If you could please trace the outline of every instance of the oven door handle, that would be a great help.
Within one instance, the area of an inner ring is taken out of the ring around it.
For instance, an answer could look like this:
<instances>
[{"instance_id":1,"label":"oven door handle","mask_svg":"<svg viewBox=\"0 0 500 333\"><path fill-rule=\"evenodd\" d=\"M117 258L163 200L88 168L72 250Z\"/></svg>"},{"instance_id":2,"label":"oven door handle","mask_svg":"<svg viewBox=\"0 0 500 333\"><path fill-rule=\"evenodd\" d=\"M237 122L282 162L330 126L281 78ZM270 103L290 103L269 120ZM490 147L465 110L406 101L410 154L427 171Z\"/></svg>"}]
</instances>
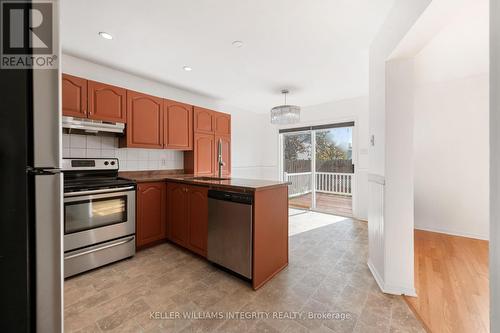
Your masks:
<instances>
[{"instance_id":1,"label":"oven door handle","mask_svg":"<svg viewBox=\"0 0 500 333\"><path fill-rule=\"evenodd\" d=\"M132 190L136 187L132 186L128 186L128 187L115 188L109 189L91 190L65 193L63 197L70 197L88 195L96 194L109 193L116 192L120 192L128 190Z\"/></svg>"},{"instance_id":2,"label":"oven door handle","mask_svg":"<svg viewBox=\"0 0 500 333\"><path fill-rule=\"evenodd\" d=\"M134 240L134 236L131 236L131 237L115 243L106 245L101 247L96 247L88 250L73 254L64 256L64 259L70 259L78 257L95 252L110 248L117 246L122 245L131 241Z\"/></svg>"}]
</instances>

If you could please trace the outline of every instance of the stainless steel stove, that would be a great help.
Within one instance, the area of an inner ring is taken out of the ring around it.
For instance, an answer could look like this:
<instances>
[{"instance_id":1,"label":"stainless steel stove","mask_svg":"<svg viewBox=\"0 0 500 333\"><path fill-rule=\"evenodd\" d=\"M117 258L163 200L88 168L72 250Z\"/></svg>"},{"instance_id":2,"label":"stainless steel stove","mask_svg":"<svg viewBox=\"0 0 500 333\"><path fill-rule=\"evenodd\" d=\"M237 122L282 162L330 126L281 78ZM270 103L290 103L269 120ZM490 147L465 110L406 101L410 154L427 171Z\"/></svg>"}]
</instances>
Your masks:
<instances>
[{"instance_id":1,"label":"stainless steel stove","mask_svg":"<svg viewBox=\"0 0 500 333\"><path fill-rule=\"evenodd\" d=\"M119 161L113 158L102 158L98 159L63 159L64 189L64 276L68 277L122 259L135 255L135 193L136 185L134 181L118 177Z\"/></svg>"}]
</instances>

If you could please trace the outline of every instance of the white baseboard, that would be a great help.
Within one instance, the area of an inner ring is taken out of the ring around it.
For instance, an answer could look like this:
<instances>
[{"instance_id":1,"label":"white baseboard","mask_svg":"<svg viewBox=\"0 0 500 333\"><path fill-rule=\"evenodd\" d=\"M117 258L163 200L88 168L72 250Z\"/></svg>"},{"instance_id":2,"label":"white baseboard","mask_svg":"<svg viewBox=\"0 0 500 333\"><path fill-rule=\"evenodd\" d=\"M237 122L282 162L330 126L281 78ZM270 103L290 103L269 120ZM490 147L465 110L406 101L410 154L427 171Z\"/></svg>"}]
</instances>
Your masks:
<instances>
[{"instance_id":1,"label":"white baseboard","mask_svg":"<svg viewBox=\"0 0 500 333\"><path fill-rule=\"evenodd\" d=\"M379 276L378 272L373 265L369 259L367 263L367 264L373 276L379 287L383 292L384 290L383 285L384 287L384 282L380 275Z\"/></svg>"},{"instance_id":2,"label":"white baseboard","mask_svg":"<svg viewBox=\"0 0 500 333\"><path fill-rule=\"evenodd\" d=\"M418 230L426 231L445 234L455 236L470 238L489 241L489 236L487 235L482 235L470 233L459 232L452 230L438 228L418 227L415 226L415 229Z\"/></svg>"},{"instance_id":3,"label":"white baseboard","mask_svg":"<svg viewBox=\"0 0 500 333\"><path fill-rule=\"evenodd\" d=\"M401 286L397 286L391 285L386 284L370 261L369 260L367 264L374 278L382 292L389 294L398 295L403 295L415 297L417 296L415 289Z\"/></svg>"}]
</instances>

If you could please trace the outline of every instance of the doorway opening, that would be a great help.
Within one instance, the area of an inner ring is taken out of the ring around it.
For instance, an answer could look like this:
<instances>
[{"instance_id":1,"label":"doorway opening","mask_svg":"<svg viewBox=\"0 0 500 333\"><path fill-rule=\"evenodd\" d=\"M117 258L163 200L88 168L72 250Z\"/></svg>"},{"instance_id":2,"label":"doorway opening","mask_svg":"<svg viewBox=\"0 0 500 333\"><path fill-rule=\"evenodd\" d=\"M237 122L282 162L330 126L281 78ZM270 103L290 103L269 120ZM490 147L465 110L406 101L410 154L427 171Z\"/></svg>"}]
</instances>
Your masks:
<instances>
[{"instance_id":1,"label":"doorway opening","mask_svg":"<svg viewBox=\"0 0 500 333\"><path fill-rule=\"evenodd\" d=\"M281 168L280 172L282 180L290 182L289 189L289 208L292 215L299 213L304 210L310 210L347 217L353 217L352 202L355 177L353 159L353 138L354 122L342 123L280 130L281 154Z\"/></svg>"}]
</instances>

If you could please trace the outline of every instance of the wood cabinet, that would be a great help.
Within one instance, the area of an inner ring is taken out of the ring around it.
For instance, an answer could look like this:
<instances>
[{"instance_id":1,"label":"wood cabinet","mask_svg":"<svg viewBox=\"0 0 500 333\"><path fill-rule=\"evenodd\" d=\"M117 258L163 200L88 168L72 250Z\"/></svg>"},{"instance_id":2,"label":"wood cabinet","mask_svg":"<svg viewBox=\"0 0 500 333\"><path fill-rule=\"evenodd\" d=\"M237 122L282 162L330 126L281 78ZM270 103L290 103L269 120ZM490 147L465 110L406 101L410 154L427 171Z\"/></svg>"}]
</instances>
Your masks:
<instances>
[{"instance_id":1,"label":"wood cabinet","mask_svg":"<svg viewBox=\"0 0 500 333\"><path fill-rule=\"evenodd\" d=\"M88 118L113 122L126 122L126 89L94 81L88 81Z\"/></svg>"},{"instance_id":2,"label":"wood cabinet","mask_svg":"<svg viewBox=\"0 0 500 333\"><path fill-rule=\"evenodd\" d=\"M213 134L195 133L194 138L193 151L185 153L184 160L184 167L187 173L192 173L196 175L212 175L216 172L215 165L216 157L215 148L215 138Z\"/></svg>"},{"instance_id":3,"label":"wood cabinet","mask_svg":"<svg viewBox=\"0 0 500 333\"><path fill-rule=\"evenodd\" d=\"M252 283L253 289L258 289L288 265L288 228L289 224L288 215L288 186L284 185L277 187L255 191L254 195L253 218L253 260L253 270Z\"/></svg>"},{"instance_id":4,"label":"wood cabinet","mask_svg":"<svg viewBox=\"0 0 500 333\"><path fill-rule=\"evenodd\" d=\"M229 114L218 112L211 110L195 106L194 109L194 132L203 133L213 133L223 135L230 135L231 131L231 117Z\"/></svg>"},{"instance_id":5,"label":"wood cabinet","mask_svg":"<svg viewBox=\"0 0 500 333\"><path fill-rule=\"evenodd\" d=\"M231 116L228 114L218 112L214 112L213 120L214 122L214 130L215 134L224 135L230 136L231 132Z\"/></svg>"},{"instance_id":6,"label":"wood cabinet","mask_svg":"<svg viewBox=\"0 0 500 333\"><path fill-rule=\"evenodd\" d=\"M188 226L187 223L187 189L186 185L175 183L167 183L167 209L168 213L167 218L167 235L170 240L182 246L186 247L187 243Z\"/></svg>"},{"instance_id":7,"label":"wood cabinet","mask_svg":"<svg viewBox=\"0 0 500 333\"><path fill-rule=\"evenodd\" d=\"M219 141L221 142L222 152L222 160L224 164L222 167L222 176L227 176L230 174L231 166L231 139L229 135L219 135L215 134L215 153L216 155L214 163L214 168L216 175L218 172L218 149Z\"/></svg>"},{"instance_id":8,"label":"wood cabinet","mask_svg":"<svg viewBox=\"0 0 500 333\"><path fill-rule=\"evenodd\" d=\"M163 100L160 98L128 90L127 93L127 116L126 137L121 140L121 146L141 148L163 148L163 130L164 126L163 121L164 114L163 109Z\"/></svg>"},{"instance_id":9,"label":"wood cabinet","mask_svg":"<svg viewBox=\"0 0 500 333\"><path fill-rule=\"evenodd\" d=\"M186 104L165 99L164 102L164 147L168 149L187 150L193 150L193 106Z\"/></svg>"},{"instance_id":10,"label":"wood cabinet","mask_svg":"<svg viewBox=\"0 0 500 333\"><path fill-rule=\"evenodd\" d=\"M77 117L83 118L87 117L87 80L77 77L66 74L62 74L62 113L64 116Z\"/></svg>"},{"instance_id":11,"label":"wood cabinet","mask_svg":"<svg viewBox=\"0 0 500 333\"><path fill-rule=\"evenodd\" d=\"M195 106L194 109L194 131L200 133L214 133L215 129L215 117L214 119L215 112L211 110Z\"/></svg>"},{"instance_id":12,"label":"wood cabinet","mask_svg":"<svg viewBox=\"0 0 500 333\"><path fill-rule=\"evenodd\" d=\"M167 235L170 240L203 256L206 256L208 233L208 189L205 187L193 186L172 182L167 183L167 208L168 212L167 223Z\"/></svg>"},{"instance_id":13,"label":"wood cabinet","mask_svg":"<svg viewBox=\"0 0 500 333\"><path fill-rule=\"evenodd\" d=\"M163 182L156 182L152 183L142 183L138 184L137 189L136 240L136 244L138 248L157 243L159 241L166 239L167 235L166 222L166 199L167 193L166 184Z\"/></svg>"},{"instance_id":14,"label":"wood cabinet","mask_svg":"<svg viewBox=\"0 0 500 333\"><path fill-rule=\"evenodd\" d=\"M187 208L188 230L187 247L192 251L206 257L207 253L208 229L208 188L196 186L187 186Z\"/></svg>"},{"instance_id":15,"label":"wood cabinet","mask_svg":"<svg viewBox=\"0 0 500 333\"><path fill-rule=\"evenodd\" d=\"M187 173L192 173L196 175L217 175L218 171L218 140L222 140L222 148L224 165L222 170L224 176L230 175L231 171L231 115L194 106L194 132L193 151L184 153L184 168Z\"/></svg>"},{"instance_id":16,"label":"wood cabinet","mask_svg":"<svg viewBox=\"0 0 500 333\"><path fill-rule=\"evenodd\" d=\"M62 112L64 116L68 116L114 122L126 122L126 89L70 75L66 74L62 74Z\"/></svg>"}]
</instances>

